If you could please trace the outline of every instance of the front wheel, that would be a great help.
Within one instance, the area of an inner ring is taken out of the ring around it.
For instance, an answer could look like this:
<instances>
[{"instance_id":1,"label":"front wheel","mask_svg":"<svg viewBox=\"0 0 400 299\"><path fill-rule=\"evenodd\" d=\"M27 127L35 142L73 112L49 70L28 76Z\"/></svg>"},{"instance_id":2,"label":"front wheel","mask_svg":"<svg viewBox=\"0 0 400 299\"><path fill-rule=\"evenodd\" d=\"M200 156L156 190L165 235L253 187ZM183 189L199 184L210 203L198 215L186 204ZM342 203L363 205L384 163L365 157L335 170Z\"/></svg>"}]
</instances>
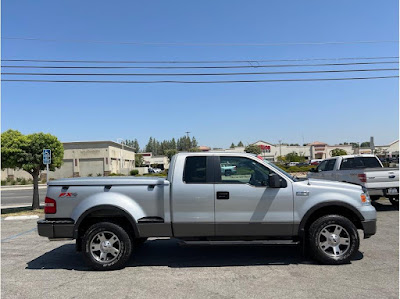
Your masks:
<instances>
[{"instance_id":1,"label":"front wheel","mask_svg":"<svg viewBox=\"0 0 400 299\"><path fill-rule=\"evenodd\" d=\"M83 237L82 244L82 250L86 261L94 270L114 270L123 268L129 259L132 249L132 244L128 234L121 226L108 222L101 222L93 225L87 230Z\"/></svg>"},{"instance_id":2,"label":"front wheel","mask_svg":"<svg viewBox=\"0 0 400 299\"><path fill-rule=\"evenodd\" d=\"M351 259L358 250L359 248L359 237L356 226L348 219L339 215L327 215L318 219L310 226L308 234L308 239L312 257L323 264L332 264L336 265L349 263Z\"/></svg>"},{"instance_id":3,"label":"front wheel","mask_svg":"<svg viewBox=\"0 0 400 299\"><path fill-rule=\"evenodd\" d=\"M390 197L389 200L390 202L393 206L394 207L397 209L399 209L399 197Z\"/></svg>"}]
</instances>

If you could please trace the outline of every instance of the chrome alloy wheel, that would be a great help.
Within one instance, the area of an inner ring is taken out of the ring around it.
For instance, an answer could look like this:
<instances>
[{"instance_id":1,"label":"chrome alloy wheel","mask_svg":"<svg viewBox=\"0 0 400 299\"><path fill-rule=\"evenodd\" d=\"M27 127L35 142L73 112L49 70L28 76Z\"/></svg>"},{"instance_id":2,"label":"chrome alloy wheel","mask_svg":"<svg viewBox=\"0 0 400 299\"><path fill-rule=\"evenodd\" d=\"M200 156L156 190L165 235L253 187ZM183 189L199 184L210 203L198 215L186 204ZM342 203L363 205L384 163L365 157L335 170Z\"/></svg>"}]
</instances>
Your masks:
<instances>
[{"instance_id":1,"label":"chrome alloy wheel","mask_svg":"<svg viewBox=\"0 0 400 299\"><path fill-rule=\"evenodd\" d=\"M335 258L338 258L342 256L349 250L350 246L350 236L346 229L339 225L335 224L331 224L323 228L319 234L318 239L319 247L328 255Z\"/></svg>"},{"instance_id":2,"label":"chrome alloy wheel","mask_svg":"<svg viewBox=\"0 0 400 299\"><path fill-rule=\"evenodd\" d=\"M118 237L113 233L108 231L104 231L96 234L92 239L90 243L90 252L93 258L97 261L101 263L107 263L111 262L116 259L120 251L121 243Z\"/></svg>"}]
</instances>

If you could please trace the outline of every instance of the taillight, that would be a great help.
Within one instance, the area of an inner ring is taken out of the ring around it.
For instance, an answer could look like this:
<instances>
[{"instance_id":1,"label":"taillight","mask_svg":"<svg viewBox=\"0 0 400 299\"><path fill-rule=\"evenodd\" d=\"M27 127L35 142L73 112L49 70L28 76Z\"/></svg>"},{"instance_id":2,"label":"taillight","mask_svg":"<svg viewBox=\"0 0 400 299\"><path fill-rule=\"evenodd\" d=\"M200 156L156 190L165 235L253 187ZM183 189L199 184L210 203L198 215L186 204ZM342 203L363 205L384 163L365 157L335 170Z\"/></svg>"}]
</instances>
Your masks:
<instances>
[{"instance_id":1,"label":"taillight","mask_svg":"<svg viewBox=\"0 0 400 299\"><path fill-rule=\"evenodd\" d=\"M45 201L44 210L45 214L55 214L56 212L56 201L54 199L47 197L46 196Z\"/></svg>"},{"instance_id":2,"label":"taillight","mask_svg":"<svg viewBox=\"0 0 400 299\"><path fill-rule=\"evenodd\" d=\"M366 174L358 174L358 179L359 177L360 181L365 183L367 180Z\"/></svg>"}]
</instances>

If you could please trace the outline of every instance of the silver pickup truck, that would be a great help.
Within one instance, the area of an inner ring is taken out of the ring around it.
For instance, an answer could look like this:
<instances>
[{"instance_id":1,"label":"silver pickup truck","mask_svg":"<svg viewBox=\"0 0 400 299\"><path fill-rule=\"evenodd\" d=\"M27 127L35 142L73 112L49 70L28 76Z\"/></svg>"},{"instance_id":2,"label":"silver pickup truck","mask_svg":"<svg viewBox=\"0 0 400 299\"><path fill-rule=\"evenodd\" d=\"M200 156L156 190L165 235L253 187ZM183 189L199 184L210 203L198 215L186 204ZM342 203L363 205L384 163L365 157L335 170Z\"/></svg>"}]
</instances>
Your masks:
<instances>
[{"instance_id":1,"label":"silver pickup truck","mask_svg":"<svg viewBox=\"0 0 400 299\"><path fill-rule=\"evenodd\" d=\"M398 208L399 198L399 168L385 168L379 159L374 155L368 154L363 155L351 155L339 156L324 160L319 164L317 168L311 170L308 174L308 178L313 178L337 181L351 183L360 185L366 188L370 196L371 200L376 200L383 196L388 198L394 207Z\"/></svg>"},{"instance_id":2,"label":"silver pickup truck","mask_svg":"<svg viewBox=\"0 0 400 299\"><path fill-rule=\"evenodd\" d=\"M76 248L84 254L85 259L92 268L99 270L121 269L127 262L132 252L149 237L171 237L178 238L187 243L224 243L301 244L319 263L338 264L348 263L359 248L359 235L357 230L363 230L364 239L376 233L376 210L371 204L367 193L359 185L311 179L300 181L273 165L263 161L250 154L226 153L179 153L172 158L167 179L157 178L116 177L63 179L49 182L45 202L45 219L37 221L39 235L54 239L76 239ZM237 172L227 175L221 171L221 165L235 165Z\"/></svg>"}]
</instances>

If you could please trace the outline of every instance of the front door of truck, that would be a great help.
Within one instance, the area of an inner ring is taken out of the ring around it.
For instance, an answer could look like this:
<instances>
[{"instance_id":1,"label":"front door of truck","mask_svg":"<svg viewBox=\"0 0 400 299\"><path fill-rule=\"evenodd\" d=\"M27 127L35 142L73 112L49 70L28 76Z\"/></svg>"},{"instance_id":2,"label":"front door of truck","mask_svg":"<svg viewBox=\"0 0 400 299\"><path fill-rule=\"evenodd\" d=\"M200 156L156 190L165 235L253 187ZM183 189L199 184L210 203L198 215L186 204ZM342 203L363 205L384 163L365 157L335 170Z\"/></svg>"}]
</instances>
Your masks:
<instances>
[{"instance_id":1,"label":"front door of truck","mask_svg":"<svg viewBox=\"0 0 400 299\"><path fill-rule=\"evenodd\" d=\"M214 169L216 174L215 193L215 218L216 236L291 236L293 231L293 203L292 184L290 180L282 176L287 182L287 188L270 188L268 184L269 175L275 172L256 160L249 157L229 156L217 157L217 164ZM221 165L229 165L233 171L228 174L221 171Z\"/></svg>"},{"instance_id":2,"label":"front door of truck","mask_svg":"<svg viewBox=\"0 0 400 299\"><path fill-rule=\"evenodd\" d=\"M214 223L214 175L212 167L211 168L213 156L188 155L180 157L176 160L175 169L183 169L183 173L178 173L173 175L172 190L172 219L174 236L179 237L191 237L214 236L215 232Z\"/></svg>"}]
</instances>

